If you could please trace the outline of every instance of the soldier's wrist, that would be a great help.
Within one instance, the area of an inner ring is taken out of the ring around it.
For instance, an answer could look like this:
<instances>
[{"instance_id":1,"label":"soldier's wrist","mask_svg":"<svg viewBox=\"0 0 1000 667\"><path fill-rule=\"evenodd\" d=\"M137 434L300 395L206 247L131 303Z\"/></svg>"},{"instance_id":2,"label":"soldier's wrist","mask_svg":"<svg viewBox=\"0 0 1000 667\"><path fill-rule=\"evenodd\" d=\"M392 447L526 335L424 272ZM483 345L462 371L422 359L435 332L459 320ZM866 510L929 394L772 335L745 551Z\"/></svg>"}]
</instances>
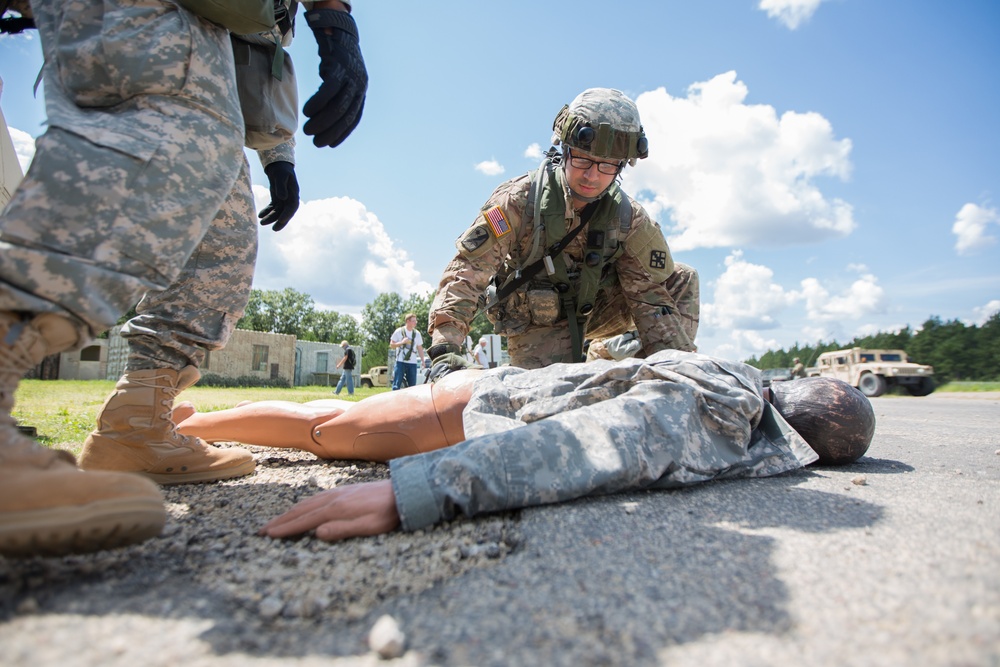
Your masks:
<instances>
[{"instance_id":1,"label":"soldier's wrist","mask_svg":"<svg viewBox=\"0 0 1000 667\"><path fill-rule=\"evenodd\" d=\"M427 354L433 362L438 357L445 354L460 354L460 348L458 345L448 342L444 342L432 346L427 350Z\"/></svg>"}]
</instances>

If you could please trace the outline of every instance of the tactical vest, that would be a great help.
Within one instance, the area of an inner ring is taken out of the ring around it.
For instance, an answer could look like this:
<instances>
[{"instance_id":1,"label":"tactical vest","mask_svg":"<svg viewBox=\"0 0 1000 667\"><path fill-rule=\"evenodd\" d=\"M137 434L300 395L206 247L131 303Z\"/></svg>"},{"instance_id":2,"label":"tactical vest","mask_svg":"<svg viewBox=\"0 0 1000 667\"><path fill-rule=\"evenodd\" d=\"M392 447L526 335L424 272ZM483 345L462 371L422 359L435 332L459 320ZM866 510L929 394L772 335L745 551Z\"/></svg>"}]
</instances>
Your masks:
<instances>
[{"instance_id":1,"label":"tactical vest","mask_svg":"<svg viewBox=\"0 0 1000 667\"><path fill-rule=\"evenodd\" d=\"M516 266L505 263L503 276L498 276L500 284L508 283L525 267L537 261L540 249L544 248L547 279L558 295L562 314L566 317L570 330L574 358L582 361L583 328L587 317L592 313L598 290L615 279L613 265L624 250L624 240L631 227L631 202L615 183L596 203L596 209L586 223L584 257L572 274L567 268L564 252L550 259L548 250L567 235L567 215L562 170L548 160L532 176L524 216L532 216L534 223L532 248L527 258Z\"/></svg>"}]
</instances>

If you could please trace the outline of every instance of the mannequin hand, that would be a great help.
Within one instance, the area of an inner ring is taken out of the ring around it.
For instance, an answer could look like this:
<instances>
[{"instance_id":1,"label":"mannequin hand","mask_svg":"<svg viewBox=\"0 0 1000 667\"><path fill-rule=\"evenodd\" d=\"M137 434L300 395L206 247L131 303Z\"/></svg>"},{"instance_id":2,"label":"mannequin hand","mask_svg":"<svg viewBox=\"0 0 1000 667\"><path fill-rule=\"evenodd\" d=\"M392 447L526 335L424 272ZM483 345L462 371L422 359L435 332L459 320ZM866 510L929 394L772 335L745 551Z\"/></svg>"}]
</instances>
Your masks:
<instances>
[{"instance_id":1,"label":"mannequin hand","mask_svg":"<svg viewBox=\"0 0 1000 667\"><path fill-rule=\"evenodd\" d=\"M400 521L390 480L350 485L325 491L294 505L289 511L270 521L260 529L259 534L275 538L291 537L314 529L317 538L324 541L335 541L360 536L368 536L386 533L398 528Z\"/></svg>"}]
</instances>

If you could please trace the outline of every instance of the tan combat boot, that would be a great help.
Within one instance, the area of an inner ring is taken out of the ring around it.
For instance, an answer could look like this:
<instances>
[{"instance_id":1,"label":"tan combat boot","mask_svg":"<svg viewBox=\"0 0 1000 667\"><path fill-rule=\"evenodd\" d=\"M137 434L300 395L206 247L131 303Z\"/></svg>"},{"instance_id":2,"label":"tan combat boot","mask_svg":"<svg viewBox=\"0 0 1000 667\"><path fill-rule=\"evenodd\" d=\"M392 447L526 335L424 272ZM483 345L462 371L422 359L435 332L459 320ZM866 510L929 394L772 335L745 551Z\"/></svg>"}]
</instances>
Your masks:
<instances>
[{"instance_id":1,"label":"tan combat boot","mask_svg":"<svg viewBox=\"0 0 1000 667\"><path fill-rule=\"evenodd\" d=\"M137 475L83 472L76 467L73 456L67 452L42 447L19 432L11 415L15 391L22 376L46 356L71 347L77 340L76 328L65 318L55 314L42 314L27 322L11 312L0 312L0 554L10 556L59 555L88 552L139 542L159 534L166 520L162 494L155 484Z\"/></svg>"},{"instance_id":2,"label":"tan combat boot","mask_svg":"<svg viewBox=\"0 0 1000 667\"><path fill-rule=\"evenodd\" d=\"M190 365L179 372L171 369L127 370L105 403L98 417L98 429L88 436L80 459L80 466L86 470L108 470L138 472L161 484L174 484L216 481L247 475L255 469L255 462L250 451L238 448L223 449L211 446L198 438L179 434L172 420L173 401L177 394L196 383L200 376L196 367Z\"/></svg>"}]
</instances>

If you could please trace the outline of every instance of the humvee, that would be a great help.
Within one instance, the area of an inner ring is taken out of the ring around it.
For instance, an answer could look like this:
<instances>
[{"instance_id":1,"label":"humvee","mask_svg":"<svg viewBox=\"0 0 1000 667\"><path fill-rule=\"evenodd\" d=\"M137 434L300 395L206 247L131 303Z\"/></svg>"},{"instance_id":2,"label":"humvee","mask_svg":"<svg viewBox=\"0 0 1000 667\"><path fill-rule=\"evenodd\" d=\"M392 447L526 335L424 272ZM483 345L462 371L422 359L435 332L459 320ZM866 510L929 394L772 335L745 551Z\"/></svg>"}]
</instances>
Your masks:
<instances>
[{"instance_id":1,"label":"humvee","mask_svg":"<svg viewBox=\"0 0 1000 667\"><path fill-rule=\"evenodd\" d=\"M368 373L360 375L360 386L369 388L376 387L389 387L389 381L388 366L375 366L370 368Z\"/></svg>"},{"instance_id":2,"label":"humvee","mask_svg":"<svg viewBox=\"0 0 1000 667\"><path fill-rule=\"evenodd\" d=\"M900 386L913 396L925 396L934 392L933 366L911 363L903 350L883 349L885 350L856 348L827 352L819 355L816 366L809 369L809 375L838 378L856 387L868 397L882 396L889 387Z\"/></svg>"}]
</instances>

